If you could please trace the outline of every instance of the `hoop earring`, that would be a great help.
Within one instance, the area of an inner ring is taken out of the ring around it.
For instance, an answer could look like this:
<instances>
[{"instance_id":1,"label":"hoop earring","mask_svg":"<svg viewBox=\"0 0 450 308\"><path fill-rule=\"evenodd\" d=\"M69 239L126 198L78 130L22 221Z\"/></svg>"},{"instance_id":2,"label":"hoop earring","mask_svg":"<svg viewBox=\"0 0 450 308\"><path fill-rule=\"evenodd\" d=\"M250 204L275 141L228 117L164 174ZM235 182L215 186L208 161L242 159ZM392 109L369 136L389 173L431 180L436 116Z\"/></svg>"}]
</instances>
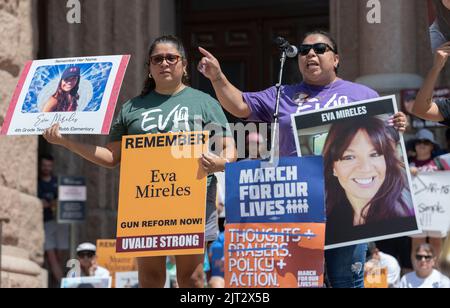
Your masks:
<instances>
[{"instance_id":1,"label":"hoop earring","mask_svg":"<svg viewBox=\"0 0 450 308\"><path fill-rule=\"evenodd\" d=\"M151 73L149 73L148 77L151 79L153 79L153 77Z\"/></svg>"}]
</instances>

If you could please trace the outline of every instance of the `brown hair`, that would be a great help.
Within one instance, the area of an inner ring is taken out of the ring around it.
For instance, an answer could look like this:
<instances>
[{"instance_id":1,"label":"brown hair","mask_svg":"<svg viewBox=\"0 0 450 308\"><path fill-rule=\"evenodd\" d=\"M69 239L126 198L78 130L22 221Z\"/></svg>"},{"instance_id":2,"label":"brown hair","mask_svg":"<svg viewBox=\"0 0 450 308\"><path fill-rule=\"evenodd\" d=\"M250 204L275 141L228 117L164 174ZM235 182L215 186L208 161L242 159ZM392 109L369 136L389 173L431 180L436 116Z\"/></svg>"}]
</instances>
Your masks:
<instances>
[{"instance_id":1,"label":"brown hair","mask_svg":"<svg viewBox=\"0 0 450 308\"><path fill-rule=\"evenodd\" d=\"M353 221L353 209L348 199L344 190L337 179L333 174L334 163L340 160L344 152L349 146L357 133L361 130L367 132L374 147L379 154L384 156L386 163L386 177L380 189L364 208L361 213L365 213L368 208L368 211L364 218L366 223L371 223L391 218L408 216L413 216L414 210L410 204L404 199L403 192L407 187L407 179L404 170L405 166L396 153L396 148L399 138L398 132L392 127L386 126L383 121L375 117L369 118L360 119L349 121L342 121L333 124L326 139L323 152L324 160L324 171L326 194L327 216L332 219L334 214L345 217L348 222Z\"/></svg>"},{"instance_id":2,"label":"brown hair","mask_svg":"<svg viewBox=\"0 0 450 308\"><path fill-rule=\"evenodd\" d=\"M416 250L415 252L416 254L420 251L423 250L425 251L433 257L435 257L435 252L433 246L427 243L422 243L424 244L419 245Z\"/></svg>"}]
</instances>

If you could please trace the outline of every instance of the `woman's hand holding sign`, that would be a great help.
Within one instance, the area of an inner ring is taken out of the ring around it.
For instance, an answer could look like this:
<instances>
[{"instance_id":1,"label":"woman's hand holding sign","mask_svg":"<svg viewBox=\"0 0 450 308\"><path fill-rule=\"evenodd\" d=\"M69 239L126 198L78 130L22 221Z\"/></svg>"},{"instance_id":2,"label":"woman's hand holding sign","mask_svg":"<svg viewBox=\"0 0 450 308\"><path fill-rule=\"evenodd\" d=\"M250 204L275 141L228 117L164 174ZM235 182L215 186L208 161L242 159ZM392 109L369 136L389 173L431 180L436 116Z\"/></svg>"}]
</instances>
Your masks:
<instances>
[{"instance_id":1,"label":"woman's hand holding sign","mask_svg":"<svg viewBox=\"0 0 450 308\"><path fill-rule=\"evenodd\" d=\"M113 168L119 164L121 156L121 142L110 142L104 147L81 143L76 141L65 138L60 132L60 124L58 123L52 126L43 133L43 137L50 143L53 144L60 145L90 161L95 164L108 168Z\"/></svg>"},{"instance_id":2,"label":"woman's hand holding sign","mask_svg":"<svg viewBox=\"0 0 450 308\"><path fill-rule=\"evenodd\" d=\"M45 131L43 134L43 136L49 143L59 145L63 145L64 147L64 143L66 139L61 135L59 128L60 128L60 124L58 123L56 123L46 130Z\"/></svg>"},{"instance_id":3,"label":"woman's hand holding sign","mask_svg":"<svg viewBox=\"0 0 450 308\"><path fill-rule=\"evenodd\" d=\"M223 171L225 168L225 164L229 162L228 160L210 152L207 153L202 155L201 160L201 165L204 171L210 174Z\"/></svg>"},{"instance_id":4,"label":"woman's hand holding sign","mask_svg":"<svg viewBox=\"0 0 450 308\"><path fill-rule=\"evenodd\" d=\"M406 129L408 126L408 121L406 115L402 112L397 112L390 120L390 125L394 126L400 133L404 133Z\"/></svg>"}]
</instances>

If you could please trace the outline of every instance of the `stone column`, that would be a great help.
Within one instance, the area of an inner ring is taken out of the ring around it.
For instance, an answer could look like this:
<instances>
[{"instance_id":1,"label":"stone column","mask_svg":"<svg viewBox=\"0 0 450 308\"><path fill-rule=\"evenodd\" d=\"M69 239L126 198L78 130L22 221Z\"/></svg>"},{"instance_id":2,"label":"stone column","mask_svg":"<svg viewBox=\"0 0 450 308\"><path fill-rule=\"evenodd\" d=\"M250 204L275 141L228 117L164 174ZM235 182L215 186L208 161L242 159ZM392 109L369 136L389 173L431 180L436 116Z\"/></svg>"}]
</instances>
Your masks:
<instances>
[{"instance_id":1,"label":"stone column","mask_svg":"<svg viewBox=\"0 0 450 308\"><path fill-rule=\"evenodd\" d=\"M10 137L0 136L0 216L10 218L10 223L3 227L3 236L0 240L2 247L2 267L1 271L2 287L45 287L46 283L41 277L42 272L44 235L43 228L42 205L36 197L37 183L37 137ZM14 1L0 0L0 101L0 126L3 122L6 112L21 71L26 61L35 58L37 43L37 0L20 0Z\"/></svg>"},{"instance_id":2,"label":"stone column","mask_svg":"<svg viewBox=\"0 0 450 308\"><path fill-rule=\"evenodd\" d=\"M65 1L57 0L46 0L46 11L48 15L46 28L47 40L43 57L47 58L123 54L131 54L131 59L122 88L116 110L117 112L125 101L140 94L146 74L146 63L149 44L156 37L163 34L175 34L175 0L81 0L81 24L68 24L66 20L67 9ZM63 175L77 175L86 177L88 186L87 217L87 223L76 227L78 236L74 242L91 241L101 238L115 238L118 195L119 175L118 168L112 171L96 166L72 153L62 148L48 146L48 150L55 155L57 173ZM108 137L82 136L72 136L75 140L93 144L104 145L108 142Z\"/></svg>"},{"instance_id":3,"label":"stone column","mask_svg":"<svg viewBox=\"0 0 450 308\"><path fill-rule=\"evenodd\" d=\"M370 10L367 6L368 1L354 0L338 0L330 2L331 31L337 38L340 47L342 60L342 76L347 79L354 80L367 85L377 90L382 94L393 94L404 88L415 88L420 87L423 81L422 77L428 68L431 58L428 33L426 2L415 0L380 0L381 6L381 23L371 24L367 21L367 14Z\"/></svg>"}]
</instances>

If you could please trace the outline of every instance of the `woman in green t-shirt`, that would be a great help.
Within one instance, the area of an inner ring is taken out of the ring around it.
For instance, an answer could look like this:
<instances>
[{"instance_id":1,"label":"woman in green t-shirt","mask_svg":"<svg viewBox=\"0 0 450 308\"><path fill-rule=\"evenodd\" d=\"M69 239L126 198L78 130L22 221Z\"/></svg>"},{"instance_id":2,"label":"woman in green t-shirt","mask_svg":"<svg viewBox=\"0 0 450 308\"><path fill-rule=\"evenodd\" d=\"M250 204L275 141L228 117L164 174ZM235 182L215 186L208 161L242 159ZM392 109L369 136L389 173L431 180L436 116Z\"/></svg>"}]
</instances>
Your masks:
<instances>
[{"instance_id":1,"label":"woman in green t-shirt","mask_svg":"<svg viewBox=\"0 0 450 308\"><path fill-rule=\"evenodd\" d=\"M203 125L219 128L213 130L224 132L216 134L214 141L220 152L216 154L208 153L201 157L201 166L210 174L224 170L224 163L235 160L236 153L234 141L227 127L226 118L218 102L211 104L213 98L208 95L187 86L187 62L184 47L178 38L171 36L164 36L155 40L149 51L149 74L141 95L124 104L112 128L110 136L110 142L104 147L84 144L67 139L60 134L58 124L54 125L44 133L44 137L49 143L61 145L98 165L110 168L117 166L121 159L121 137L127 135L174 132L194 129L194 119L201 119ZM184 288L204 286L203 255L176 256L178 284ZM166 257L147 257L138 259L139 280L141 287L163 287L166 279ZM208 183L206 235L206 242L213 242L218 235L217 219L215 208L215 188L216 180L209 176Z\"/></svg>"}]
</instances>

